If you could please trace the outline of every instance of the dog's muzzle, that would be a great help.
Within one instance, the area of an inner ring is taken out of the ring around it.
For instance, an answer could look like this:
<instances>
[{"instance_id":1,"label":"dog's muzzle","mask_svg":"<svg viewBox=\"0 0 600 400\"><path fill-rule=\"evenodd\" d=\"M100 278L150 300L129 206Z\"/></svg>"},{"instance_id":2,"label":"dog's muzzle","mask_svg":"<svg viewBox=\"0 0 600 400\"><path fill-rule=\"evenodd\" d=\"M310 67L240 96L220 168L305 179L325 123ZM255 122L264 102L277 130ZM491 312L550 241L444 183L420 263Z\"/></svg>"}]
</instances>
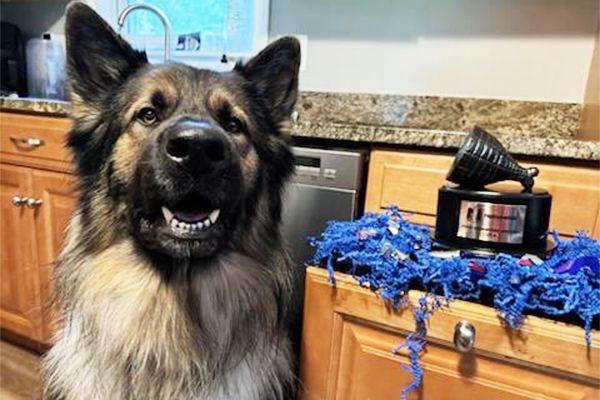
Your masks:
<instances>
[{"instance_id":1,"label":"dog's muzzle","mask_svg":"<svg viewBox=\"0 0 600 400\"><path fill-rule=\"evenodd\" d=\"M227 177L233 175L235 160L230 142L224 131L212 120L183 117L164 129L160 134L153 159L159 162L155 167L160 173L165 192L156 194L165 223L172 236L184 239L200 239L223 217L221 206L227 206L230 201L224 201L232 191Z\"/></svg>"}]
</instances>

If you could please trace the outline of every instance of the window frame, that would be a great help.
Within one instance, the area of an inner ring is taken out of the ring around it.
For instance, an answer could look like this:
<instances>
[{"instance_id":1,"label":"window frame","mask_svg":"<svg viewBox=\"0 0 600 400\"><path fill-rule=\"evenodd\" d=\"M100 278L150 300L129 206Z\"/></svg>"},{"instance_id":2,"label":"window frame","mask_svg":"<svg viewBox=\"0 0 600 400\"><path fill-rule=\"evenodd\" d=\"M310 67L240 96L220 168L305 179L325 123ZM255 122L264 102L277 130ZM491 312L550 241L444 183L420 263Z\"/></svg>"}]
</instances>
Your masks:
<instances>
[{"instance_id":1,"label":"window frame","mask_svg":"<svg viewBox=\"0 0 600 400\"><path fill-rule=\"evenodd\" d=\"M231 69L236 61L250 58L268 44L269 34L270 0L252 0L254 9L252 49L248 52L236 52L226 53L219 52L187 51L175 50L177 37L172 31L171 40L171 61L180 62L200 67L223 70ZM120 12L127 4L127 0L88 0L88 4L93 7L118 33L117 19ZM163 35L158 36L138 35L123 35L136 48L136 42L143 42L153 47L146 50L147 56L151 62L162 62L164 51L163 47L164 39ZM225 53L228 63L223 63L220 59Z\"/></svg>"}]
</instances>

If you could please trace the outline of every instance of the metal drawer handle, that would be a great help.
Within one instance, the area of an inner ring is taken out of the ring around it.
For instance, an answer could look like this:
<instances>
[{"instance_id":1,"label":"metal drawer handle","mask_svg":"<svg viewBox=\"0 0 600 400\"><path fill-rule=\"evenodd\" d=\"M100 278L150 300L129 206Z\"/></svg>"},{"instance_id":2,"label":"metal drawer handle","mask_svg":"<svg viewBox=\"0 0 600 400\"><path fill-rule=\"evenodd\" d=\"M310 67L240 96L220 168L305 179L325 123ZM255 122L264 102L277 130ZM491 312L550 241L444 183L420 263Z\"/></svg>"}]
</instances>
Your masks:
<instances>
[{"instance_id":1,"label":"metal drawer handle","mask_svg":"<svg viewBox=\"0 0 600 400\"><path fill-rule=\"evenodd\" d=\"M26 204L29 199L27 197L23 197L16 195L12 197L11 202L15 207L21 207Z\"/></svg>"},{"instance_id":2,"label":"metal drawer handle","mask_svg":"<svg viewBox=\"0 0 600 400\"><path fill-rule=\"evenodd\" d=\"M37 199L29 198L26 200L26 204L28 208L37 208L41 206L42 205L42 201L41 199Z\"/></svg>"},{"instance_id":3,"label":"metal drawer handle","mask_svg":"<svg viewBox=\"0 0 600 400\"><path fill-rule=\"evenodd\" d=\"M34 148L36 148L41 146L45 144L45 141L41 139L35 138L26 138L14 137L10 137L10 139L18 145L25 147Z\"/></svg>"},{"instance_id":4,"label":"metal drawer handle","mask_svg":"<svg viewBox=\"0 0 600 400\"><path fill-rule=\"evenodd\" d=\"M457 351L464 353L470 352L474 347L476 335L475 327L468 321L464 320L457 323L455 327L454 336L454 345Z\"/></svg>"}]
</instances>

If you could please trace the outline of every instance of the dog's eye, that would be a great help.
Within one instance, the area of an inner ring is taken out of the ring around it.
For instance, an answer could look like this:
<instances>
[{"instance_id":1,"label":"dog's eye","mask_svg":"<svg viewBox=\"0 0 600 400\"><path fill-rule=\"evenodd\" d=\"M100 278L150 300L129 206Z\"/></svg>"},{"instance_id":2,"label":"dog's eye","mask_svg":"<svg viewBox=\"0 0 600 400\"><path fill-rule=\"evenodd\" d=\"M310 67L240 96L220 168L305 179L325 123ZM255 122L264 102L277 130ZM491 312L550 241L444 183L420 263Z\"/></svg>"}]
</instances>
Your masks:
<instances>
[{"instance_id":1,"label":"dog's eye","mask_svg":"<svg viewBox=\"0 0 600 400\"><path fill-rule=\"evenodd\" d=\"M148 107L145 107L140 110L137 116L138 120L142 123L146 125L151 125L157 122L158 118L156 111L152 108Z\"/></svg>"},{"instance_id":2,"label":"dog's eye","mask_svg":"<svg viewBox=\"0 0 600 400\"><path fill-rule=\"evenodd\" d=\"M243 124L238 118L234 117L229 117L223 124L223 126L228 132L235 133L241 132L243 128Z\"/></svg>"}]
</instances>

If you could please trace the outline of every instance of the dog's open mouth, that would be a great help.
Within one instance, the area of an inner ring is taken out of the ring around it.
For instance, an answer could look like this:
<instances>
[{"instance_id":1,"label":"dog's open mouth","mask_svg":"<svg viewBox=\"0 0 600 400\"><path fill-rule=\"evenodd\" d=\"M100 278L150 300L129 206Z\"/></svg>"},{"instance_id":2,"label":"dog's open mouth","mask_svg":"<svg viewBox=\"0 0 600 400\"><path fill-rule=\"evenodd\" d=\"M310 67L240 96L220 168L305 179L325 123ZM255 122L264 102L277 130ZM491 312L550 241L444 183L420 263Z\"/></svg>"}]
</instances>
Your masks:
<instances>
[{"instance_id":1,"label":"dog's open mouth","mask_svg":"<svg viewBox=\"0 0 600 400\"><path fill-rule=\"evenodd\" d=\"M162 213L167 227L174 236L187 239L194 239L202 236L203 233L216 224L221 213L220 209L211 207L207 202L196 196L188 196L182 201L173 206L162 206Z\"/></svg>"}]
</instances>

